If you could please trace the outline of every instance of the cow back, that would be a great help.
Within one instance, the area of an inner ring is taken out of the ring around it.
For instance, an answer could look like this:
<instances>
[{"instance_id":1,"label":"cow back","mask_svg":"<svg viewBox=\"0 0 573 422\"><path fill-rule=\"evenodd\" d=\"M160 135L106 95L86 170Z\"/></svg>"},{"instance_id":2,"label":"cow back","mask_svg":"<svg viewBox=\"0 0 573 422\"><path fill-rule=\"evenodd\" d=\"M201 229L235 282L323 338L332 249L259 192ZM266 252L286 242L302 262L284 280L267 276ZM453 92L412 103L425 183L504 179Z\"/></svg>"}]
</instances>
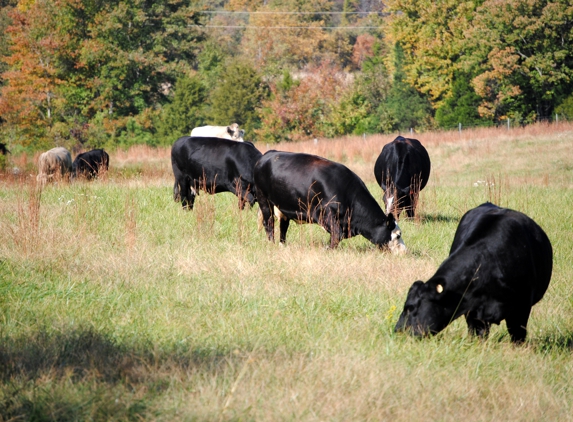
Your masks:
<instances>
[{"instance_id":1,"label":"cow back","mask_svg":"<svg viewBox=\"0 0 573 422\"><path fill-rule=\"evenodd\" d=\"M269 201L269 205L276 206L287 219L317 223L324 226L324 218L328 219L331 224L337 223L344 237L362 235L377 245L382 246L387 245L397 227L393 219L388 219L361 179L353 172L345 166L320 157L308 154L273 151L267 151L255 166L255 186L259 200Z\"/></svg>"},{"instance_id":2,"label":"cow back","mask_svg":"<svg viewBox=\"0 0 573 422\"><path fill-rule=\"evenodd\" d=\"M250 143L242 143L214 137L186 137L178 138L172 148L172 162L175 163L189 175L194 178L199 178L206 176L210 181L216 178L227 179L231 176L241 175L246 178L252 180L253 168L255 163L263 155Z\"/></svg>"},{"instance_id":3,"label":"cow back","mask_svg":"<svg viewBox=\"0 0 573 422\"><path fill-rule=\"evenodd\" d=\"M426 149L418 140L406 138L398 136L395 140L385 145L376 161L374 169L375 177L379 185L385 190L387 189L387 183L392 182L397 189L402 192L409 192L412 182L412 178L419 177L419 190L423 189L426 185L431 171L431 164L429 156Z\"/></svg>"},{"instance_id":4,"label":"cow back","mask_svg":"<svg viewBox=\"0 0 573 422\"><path fill-rule=\"evenodd\" d=\"M532 305L538 302L543 296L548 287L552 272L553 253L551 244L546 234L536 222L526 215L520 212L506 208L502 208L490 203L486 203L467 212L458 225L450 251L450 257L442 264L446 269L450 265L447 261L454 263L463 255L480 256L483 263L489 267L479 271L489 271L490 278L495 278L507 280L507 289L517 289L521 291L527 291Z\"/></svg>"}]
</instances>

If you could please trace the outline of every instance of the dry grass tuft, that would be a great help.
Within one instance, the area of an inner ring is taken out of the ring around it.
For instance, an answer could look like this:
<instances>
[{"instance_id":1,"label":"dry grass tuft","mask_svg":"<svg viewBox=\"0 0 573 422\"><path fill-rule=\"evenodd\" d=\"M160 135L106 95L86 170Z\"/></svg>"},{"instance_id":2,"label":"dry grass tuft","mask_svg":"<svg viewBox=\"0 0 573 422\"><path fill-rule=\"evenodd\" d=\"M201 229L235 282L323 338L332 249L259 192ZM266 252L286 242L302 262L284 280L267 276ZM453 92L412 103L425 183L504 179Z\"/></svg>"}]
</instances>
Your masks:
<instances>
[{"instance_id":1,"label":"dry grass tuft","mask_svg":"<svg viewBox=\"0 0 573 422\"><path fill-rule=\"evenodd\" d=\"M37 250L40 233L40 218L41 200L43 188L41 184L31 183L25 184L20 184L22 194L27 192L27 198L20 195L17 198L17 224L7 224L7 229L11 236L13 243L17 250L25 256L29 256L32 253Z\"/></svg>"}]
</instances>

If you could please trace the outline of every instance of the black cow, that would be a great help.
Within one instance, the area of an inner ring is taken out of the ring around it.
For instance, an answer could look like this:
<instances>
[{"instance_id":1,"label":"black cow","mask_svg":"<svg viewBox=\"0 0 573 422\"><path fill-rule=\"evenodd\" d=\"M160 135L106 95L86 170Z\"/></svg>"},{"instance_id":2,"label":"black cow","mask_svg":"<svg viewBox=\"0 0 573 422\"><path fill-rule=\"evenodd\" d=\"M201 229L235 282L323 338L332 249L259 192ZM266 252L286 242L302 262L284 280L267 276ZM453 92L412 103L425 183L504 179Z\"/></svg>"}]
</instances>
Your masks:
<instances>
[{"instance_id":1,"label":"black cow","mask_svg":"<svg viewBox=\"0 0 573 422\"><path fill-rule=\"evenodd\" d=\"M386 206L386 214L395 213L398 218L404 208L408 217L414 217L415 209L420 191L425 187L429 178L431 166L429 156L423 145L417 139L410 139L398 136L395 140L385 145L375 163L374 172L376 180L384 191L383 199Z\"/></svg>"},{"instance_id":2,"label":"black cow","mask_svg":"<svg viewBox=\"0 0 573 422\"><path fill-rule=\"evenodd\" d=\"M2 143L0 143L0 155L4 155L11 154L11 152L7 149L6 144Z\"/></svg>"},{"instance_id":3,"label":"black cow","mask_svg":"<svg viewBox=\"0 0 573 422\"><path fill-rule=\"evenodd\" d=\"M341 240L360 234L380 247L388 246L395 251L405 251L405 246L401 238L401 232L392 215L386 216L361 179L345 166L314 155L299 153L280 152L272 150L265 153L255 166L255 188L263 219L263 223L269 240L274 241L274 206L278 209L280 217L280 242L284 244L290 220L305 223L316 223L330 233L330 247L335 248Z\"/></svg>"},{"instance_id":4,"label":"black cow","mask_svg":"<svg viewBox=\"0 0 573 422\"><path fill-rule=\"evenodd\" d=\"M174 190L174 200L181 200L183 208L192 210L195 198L201 188L209 193L231 192L238 196L240 209L244 208L245 201L252 207L256 199L254 193L253 168L256 162L262 155L250 142L238 142L225 139L210 137L193 137L185 136L178 139L173 145L171 155L172 166L175 179Z\"/></svg>"},{"instance_id":5,"label":"black cow","mask_svg":"<svg viewBox=\"0 0 573 422\"><path fill-rule=\"evenodd\" d=\"M96 177L101 173L108 171L109 165L109 154L102 149L93 149L93 150L86 152L77 155L72 166L72 177L84 177L89 180Z\"/></svg>"},{"instance_id":6,"label":"black cow","mask_svg":"<svg viewBox=\"0 0 573 422\"><path fill-rule=\"evenodd\" d=\"M542 298L549 284L552 272L552 247L546 234L532 219L520 212L485 203L467 212L461 220L456 232L449 256L427 282L417 281L411 286L401 315L396 326L396 331L411 329L415 335L434 334L440 332L452 321L461 315L465 316L470 334L487 337L491 323L498 324L505 319L512 342L522 342L526 336L526 327L532 306Z\"/></svg>"}]
</instances>

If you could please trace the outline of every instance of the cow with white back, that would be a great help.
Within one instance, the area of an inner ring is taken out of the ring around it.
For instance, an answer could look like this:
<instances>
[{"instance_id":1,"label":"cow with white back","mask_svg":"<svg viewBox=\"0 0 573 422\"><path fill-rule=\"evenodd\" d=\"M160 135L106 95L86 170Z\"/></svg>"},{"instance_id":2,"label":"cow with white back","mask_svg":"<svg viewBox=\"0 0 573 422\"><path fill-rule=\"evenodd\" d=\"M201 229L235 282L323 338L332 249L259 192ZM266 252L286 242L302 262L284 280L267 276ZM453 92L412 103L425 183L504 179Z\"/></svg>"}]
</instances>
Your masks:
<instances>
[{"instance_id":1,"label":"cow with white back","mask_svg":"<svg viewBox=\"0 0 573 422\"><path fill-rule=\"evenodd\" d=\"M280 242L285 243L290 220L302 223L317 223L330 234L330 247L335 248L342 239L361 235L379 247L388 247L395 252L404 252L406 248L401 238L401 232L392 215L386 216L361 179L353 172L345 166L317 156L301 153L282 152L272 150L265 153L255 166L254 178L257 198L262 213L263 223L269 240L274 241L274 215L277 208L280 222Z\"/></svg>"},{"instance_id":2,"label":"cow with white back","mask_svg":"<svg viewBox=\"0 0 573 422\"><path fill-rule=\"evenodd\" d=\"M498 324L504 319L513 343L523 342L527 333L526 328L532 306L541 300L548 287L552 273L553 257L551 244L546 234L531 218L520 212L485 203L467 212L462 218L456 231L449 256L427 282L417 281L410 287L404 307L395 329L399 331L407 330L418 336L438 333L454 320L464 314L470 334L487 338L491 324Z\"/></svg>"},{"instance_id":3,"label":"cow with white back","mask_svg":"<svg viewBox=\"0 0 573 422\"><path fill-rule=\"evenodd\" d=\"M195 198L201 189L212 194L222 192L233 192L239 199L239 205L242 210L246 202L252 207L256 199L254 192L253 169L256 162L262 155L250 142L238 142L217 138L192 137L186 136L178 139L173 145L171 155L172 167L175 179L174 190L174 201L180 200L184 209L193 209Z\"/></svg>"},{"instance_id":4,"label":"cow with white back","mask_svg":"<svg viewBox=\"0 0 573 422\"><path fill-rule=\"evenodd\" d=\"M38 168L39 172L37 176L37 181L43 184L49 181L61 179L70 173L72 169L71 153L65 147L55 147L41 154L38 161Z\"/></svg>"},{"instance_id":5,"label":"cow with white back","mask_svg":"<svg viewBox=\"0 0 573 422\"><path fill-rule=\"evenodd\" d=\"M227 126L206 126L196 127L192 130L190 135L194 137L211 137L227 139L240 142L244 142L243 138L245 131L239 128L239 126L236 122Z\"/></svg>"},{"instance_id":6,"label":"cow with white back","mask_svg":"<svg viewBox=\"0 0 573 422\"><path fill-rule=\"evenodd\" d=\"M384 192L383 200L385 204L387 214L395 213L398 218L402 210L406 211L408 217L414 217L419 193L427 184L430 174L431 165L429 155L423 145L417 139L410 139L398 136L395 140L385 145L375 163L374 170L375 177Z\"/></svg>"},{"instance_id":7,"label":"cow with white back","mask_svg":"<svg viewBox=\"0 0 573 422\"><path fill-rule=\"evenodd\" d=\"M84 177L89 180L96 177L101 174L107 172L109 168L109 154L102 149L92 149L94 150L78 154L75 159L72 166L72 177Z\"/></svg>"}]
</instances>

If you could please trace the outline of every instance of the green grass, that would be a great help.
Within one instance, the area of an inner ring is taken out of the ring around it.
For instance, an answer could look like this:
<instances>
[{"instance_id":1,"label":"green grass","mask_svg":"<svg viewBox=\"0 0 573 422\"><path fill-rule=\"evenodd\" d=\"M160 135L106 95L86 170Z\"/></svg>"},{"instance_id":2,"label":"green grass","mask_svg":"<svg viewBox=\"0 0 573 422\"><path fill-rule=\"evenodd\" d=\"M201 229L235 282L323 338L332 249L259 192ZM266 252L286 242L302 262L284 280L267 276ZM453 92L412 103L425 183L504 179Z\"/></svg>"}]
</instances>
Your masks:
<instances>
[{"instance_id":1,"label":"green grass","mask_svg":"<svg viewBox=\"0 0 573 422\"><path fill-rule=\"evenodd\" d=\"M37 206L32 185L4 175L0 183L0 420L405 420L573 420L573 398L573 133L558 137L540 136L523 139L444 143L428 146L433 165L430 182L421 195L420 220L400 222L409 253L403 257L382 253L362 237L344 240L337 250L327 250L328 235L316 226L290 224L286 247L267 242L263 231L257 228L257 208L240 212L233 194L200 195L193 212L185 212L172 199L172 181L167 171L146 176L144 165L113 170L107 180L46 187ZM410 284L430 277L446 256L462 213L488 199L530 215L545 229L554 247L554 274L547 294L532 310L525 346L512 346L504 324L494 327L486 342L469 337L462 317L436 337L420 340L392 332ZM365 182L378 200L382 196L372 177ZM346 163L359 169L374 165L359 159Z\"/></svg>"}]
</instances>

